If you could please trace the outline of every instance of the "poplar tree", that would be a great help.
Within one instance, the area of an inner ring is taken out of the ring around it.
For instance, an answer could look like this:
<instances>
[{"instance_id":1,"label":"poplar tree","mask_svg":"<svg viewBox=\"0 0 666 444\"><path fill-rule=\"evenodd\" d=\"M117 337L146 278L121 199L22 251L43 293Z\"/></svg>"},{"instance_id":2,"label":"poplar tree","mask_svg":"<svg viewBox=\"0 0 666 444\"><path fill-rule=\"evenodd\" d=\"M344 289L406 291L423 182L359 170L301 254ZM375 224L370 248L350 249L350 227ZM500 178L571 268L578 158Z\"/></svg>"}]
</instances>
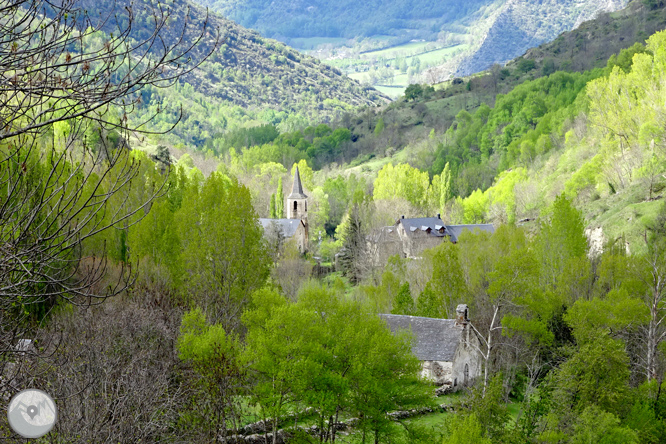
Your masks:
<instances>
[{"instance_id":1,"label":"poplar tree","mask_svg":"<svg viewBox=\"0 0 666 444\"><path fill-rule=\"evenodd\" d=\"M284 203L283 182L281 176L278 181L278 185L276 194L274 194L274 215L270 215L273 218L279 219L284 217Z\"/></svg>"}]
</instances>

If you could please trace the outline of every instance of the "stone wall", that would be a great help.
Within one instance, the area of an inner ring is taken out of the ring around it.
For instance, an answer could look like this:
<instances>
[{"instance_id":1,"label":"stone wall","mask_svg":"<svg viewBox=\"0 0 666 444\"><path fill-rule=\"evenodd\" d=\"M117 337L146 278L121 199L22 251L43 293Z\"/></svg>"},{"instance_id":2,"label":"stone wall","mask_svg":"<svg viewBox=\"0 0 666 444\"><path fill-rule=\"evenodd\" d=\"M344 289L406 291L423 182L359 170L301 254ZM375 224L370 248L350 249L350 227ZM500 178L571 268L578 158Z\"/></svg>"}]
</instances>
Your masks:
<instances>
[{"instance_id":1,"label":"stone wall","mask_svg":"<svg viewBox=\"0 0 666 444\"><path fill-rule=\"evenodd\" d=\"M453 362L437 361L422 361L421 377L432 382L437 385L451 384L452 380L453 366Z\"/></svg>"},{"instance_id":2,"label":"stone wall","mask_svg":"<svg viewBox=\"0 0 666 444\"><path fill-rule=\"evenodd\" d=\"M472 330L469 325L466 325L462 333L462 339L456 351L453 362L452 371L452 380L454 387L462 386L471 384L477 378L481 376L482 366L482 358L479 351L480 347L480 343L476 335ZM465 368L466 364L468 369L467 376L467 383L465 380Z\"/></svg>"}]
</instances>

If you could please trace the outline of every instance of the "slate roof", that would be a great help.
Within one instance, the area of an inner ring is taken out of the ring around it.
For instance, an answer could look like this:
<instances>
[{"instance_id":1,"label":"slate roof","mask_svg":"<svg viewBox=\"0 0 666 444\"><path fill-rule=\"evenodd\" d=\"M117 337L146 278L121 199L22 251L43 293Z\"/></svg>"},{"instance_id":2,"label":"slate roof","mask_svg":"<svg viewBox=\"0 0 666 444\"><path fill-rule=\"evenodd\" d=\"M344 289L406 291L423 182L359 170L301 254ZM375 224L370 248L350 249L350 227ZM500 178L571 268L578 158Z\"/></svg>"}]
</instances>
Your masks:
<instances>
[{"instance_id":1,"label":"slate roof","mask_svg":"<svg viewBox=\"0 0 666 444\"><path fill-rule=\"evenodd\" d=\"M488 232L493 234L495 230L493 224L472 224L468 225L446 225L446 233L450 235L452 242L457 242L459 237L463 231L469 231L473 232L478 229L478 230Z\"/></svg>"},{"instance_id":2,"label":"slate roof","mask_svg":"<svg viewBox=\"0 0 666 444\"><path fill-rule=\"evenodd\" d=\"M467 230L473 232L477 229L491 233L495 232L492 224L445 225L439 217L426 217L424 218L401 218L396 222L402 224L407 235L415 235L427 233L431 236L438 237L450 236L451 242L457 242L459 237L463 231ZM444 230L441 230L443 226Z\"/></svg>"},{"instance_id":3,"label":"slate roof","mask_svg":"<svg viewBox=\"0 0 666 444\"><path fill-rule=\"evenodd\" d=\"M288 199L304 199L308 197L305 195L303 189L298 168L298 166L296 166L291 194L288 197Z\"/></svg>"},{"instance_id":4,"label":"slate roof","mask_svg":"<svg viewBox=\"0 0 666 444\"><path fill-rule=\"evenodd\" d=\"M270 230L277 229L281 228L284 238L289 238L295 235L295 234L302 222L301 219L276 219L260 218L259 221L263 227L265 232Z\"/></svg>"},{"instance_id":5,"label":"slate roof","mask_svg":"<svg viewBox=\"0 0 666 444\"><path fill-rule=\"evenodd\" d=\"M402 330L411 330L416 339L412 351L417 358L422 361L437 361L452 362L457 348L461 338L462 326L455 326L455 320L451 319L438 319L403 315L381 314L379 316L386 321L392 332L396 332Z\"/></svg>"},{"instance_id":6,"label":"slate roof","mask_svg":"<svg viewBox=\"0 0 666 444\"><path fill-rule=\"evenodd\" d=\"M413 233L428 232L431 236L442 237L446 235L446 233L440 233L440 229L444 226L443 221L437 217L427 217L425 218L411 218L399 219L397 223L402 223L406 233L410 234Z\"/></svg>"}]
</instances>

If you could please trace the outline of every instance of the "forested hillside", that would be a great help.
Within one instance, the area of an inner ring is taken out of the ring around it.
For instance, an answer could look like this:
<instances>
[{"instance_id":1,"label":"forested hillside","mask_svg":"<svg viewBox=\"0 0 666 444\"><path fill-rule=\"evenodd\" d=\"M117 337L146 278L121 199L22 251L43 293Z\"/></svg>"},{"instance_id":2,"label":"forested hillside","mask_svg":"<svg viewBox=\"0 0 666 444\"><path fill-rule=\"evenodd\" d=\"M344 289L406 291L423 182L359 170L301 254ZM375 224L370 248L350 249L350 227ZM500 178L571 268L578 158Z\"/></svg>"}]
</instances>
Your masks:
<instances>
[{"instance_id":1,"label":"forested hillside","mask_svg":"<svg viewBox=\"0 0 666 444\"><path fill-rule=\"evenodd\" d=\"M437 34L445 25L467 20L480 10L494 3L494 0L477 0L462 2L455 0L447 0L442 2L393 0L388 2L377 1L357 2L347 0L336 2L329 2L318 0L313 2L297 1L237 0L202 0L200 3L220 12L243 26L257 30L267 36L278 39L282 37L342 37L346 38L365 37L380 35L395 35L409 29L414 38L427 38Z\"/></svg>"},{"instance_id":2,"label":"forested hillside","mask_svg":"<svg viewBox=\"0 0 666 444\"><path fill-rule=\"evenodd\" d=\"M581 2L565 0L553 0L535 3L524 0L506 0L427 2L384 1L380 2L304 2L249 0L203 0L199 2L243 25L296 47L307 50L327 63L340 68L357 79L382 87L384 92L391 93L393 86L399 91L418 77L420 83L446 80L455 75L469 75L486 69L494 63L504 63L520 55L530 48L551 40L564 31L572 30L585 21L593 19L600 13L616 11L625 7L629 0L588 0ZM403 63L404 59L414 70Z\"/></svg>"},{"instance_id":3,"label":"forested hillside","mask_svg":"<svg viewBox=\"0 0 666 444\"><path fill-rule=\"evenodd\" d=\"M217 134L253 118L277 124L291 116L298 121L307 121L315 117L326 120L359 106L372 106L386 102L385 96L373 89L363 86L341 74L337 69L329 67L278 42L261 36L213 13L209 14L201 7L186 0L173 0L165 3L162 13L168 12L174 25L165 40L168 44L176 41L185 29L185 40L195 44L196 29L206 23L209 34L194 47L192 56L200 60L205 54L210 54L202 64L180 78L178 87L171 89L149 88L142 92L142 105L138 111L141 115L152 115L158 108L162 111L157 120L152 122L151 130L158 131L172 127L183 105L183 123L174 133L186 142L199 145L210 135ZM152 31L149 3L134 4L135 19L129 36L138 41L147 38ZM104 17L123 3L105 0L97 2L82 2L84 6ZM101 29L112 33L116 23L109 19Z\"/></svg>"},{"instance_id":4,"label":"forested hillside","mask_svg":"<svg viewBox=\"0 0 666 444\"><path fill-rule=\"evenodd\" d=\"M522 54L528 49L550 41L565 31L574 29L586 21L594 19L600 13L618 11L627 5L628 0L599 1L584 2L560 0L554 0L535 2L523 0L506 2L493 21L477 50L463 61L457 69L456 75L469 75L486 69L494 63L504 64L508 61Z\"/></svg>"}]
</instances>

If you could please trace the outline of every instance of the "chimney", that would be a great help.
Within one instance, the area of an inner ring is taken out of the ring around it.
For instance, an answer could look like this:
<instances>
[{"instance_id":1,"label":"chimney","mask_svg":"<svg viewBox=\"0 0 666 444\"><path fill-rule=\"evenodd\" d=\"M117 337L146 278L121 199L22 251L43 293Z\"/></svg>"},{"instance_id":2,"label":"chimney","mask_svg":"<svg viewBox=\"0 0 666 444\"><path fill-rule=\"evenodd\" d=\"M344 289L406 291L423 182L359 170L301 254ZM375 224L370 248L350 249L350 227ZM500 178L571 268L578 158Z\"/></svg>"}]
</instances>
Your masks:
<instances>
[{"instance_id":1,"label":"chimney","mask_svg":"<svg viewBox=\"0 0 666 444\"><path fill-rule=\"evenodd\" d=\"M469 322L468 315L468 306L465 304L459 304L456 309L456 325L465 325Z\"/></svg>"},{"instance_id":2,"label":"chimney","mask_svg":"<svg viewBox=\"0 0 666 444\"><path fill-rule=\"evenodd\" d=\"M405 216L403 215L402 214L401 219L405 219Z\"/></svg>"},{"instance_id":3,"label":"chimney","mask_svg":"<svg viewBox=\"0 0 666 444\"><path fill-rule=\"evenodd\" d=\"M437 219L441 219L441 214L439 213L437 213Z\"/></svg>"}]
</instances>

